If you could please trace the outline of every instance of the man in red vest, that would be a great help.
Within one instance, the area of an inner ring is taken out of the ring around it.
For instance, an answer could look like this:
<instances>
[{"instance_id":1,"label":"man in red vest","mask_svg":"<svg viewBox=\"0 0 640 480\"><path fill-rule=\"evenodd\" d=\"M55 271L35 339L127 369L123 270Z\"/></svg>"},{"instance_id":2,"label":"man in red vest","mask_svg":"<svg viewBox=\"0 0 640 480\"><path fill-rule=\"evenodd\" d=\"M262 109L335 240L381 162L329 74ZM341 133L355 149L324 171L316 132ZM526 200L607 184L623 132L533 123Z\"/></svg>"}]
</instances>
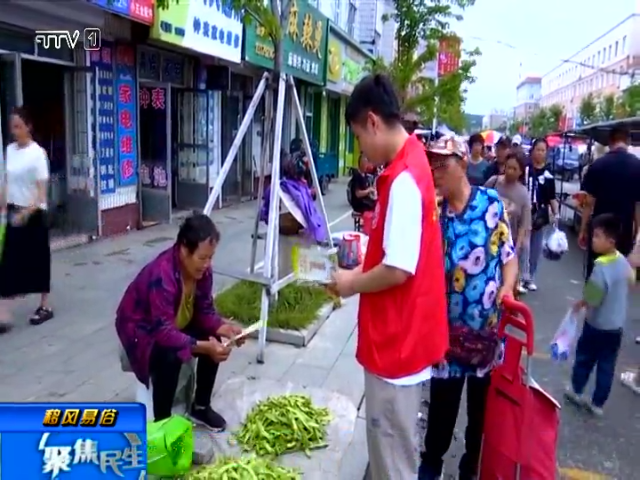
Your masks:
<instances>
[{"instance_id":1,"label":"man in red vest","mask_svg":"<svg viewBox=\"0 0 640 480\"><path fill-rule=\"evenodd\" d=\"M431 377L431 367L442 360L448 348L448 332L442 240L437 212L436 197L431 171L422 142L406 132L402 125L399 103L390 80L382 74L363 78L355 88L346 106L346 118L364 154L375 165L388 165L377 181L378 199L364 264L356 270L335 273L335 289L344 297L360 294L358 329L357 359L365 370L365 388L367 436L371 478L375 480L416 480L418 471L416 435L423 382Z\"/></svg>"}]
</instances>

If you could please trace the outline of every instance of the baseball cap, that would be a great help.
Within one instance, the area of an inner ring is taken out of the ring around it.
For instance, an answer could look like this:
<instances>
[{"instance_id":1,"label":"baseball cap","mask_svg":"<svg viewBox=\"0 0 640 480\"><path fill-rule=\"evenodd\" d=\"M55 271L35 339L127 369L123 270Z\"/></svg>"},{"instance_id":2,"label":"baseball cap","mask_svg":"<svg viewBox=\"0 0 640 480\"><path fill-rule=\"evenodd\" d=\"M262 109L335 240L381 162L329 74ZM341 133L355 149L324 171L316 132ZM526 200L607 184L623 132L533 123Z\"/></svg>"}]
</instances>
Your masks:
<instances>
[{"instance_id":1,"label":"baseball cap","mask_svg":"<svg viewBox=\"0 0 640 480\"><path fill-rule=\"evenodd\" d=\"M462 159L466 158L468 154L467 145L460 137L453 135L445 135L427 144L427 152L439 155L447 155L445 156L454 155L459 157Z\"/></svg>"},{"instance_id":2,"label":"baseball cap","mask_svg":"<svg viewBox=\"0 0 640 480\"><path fill-rule=\"evenodd\" d=\"M512 140L512 144L515 145L521 145L522 143L522 138L520 135L516 134L513 138Z\"/></svg>"}]
</instances>

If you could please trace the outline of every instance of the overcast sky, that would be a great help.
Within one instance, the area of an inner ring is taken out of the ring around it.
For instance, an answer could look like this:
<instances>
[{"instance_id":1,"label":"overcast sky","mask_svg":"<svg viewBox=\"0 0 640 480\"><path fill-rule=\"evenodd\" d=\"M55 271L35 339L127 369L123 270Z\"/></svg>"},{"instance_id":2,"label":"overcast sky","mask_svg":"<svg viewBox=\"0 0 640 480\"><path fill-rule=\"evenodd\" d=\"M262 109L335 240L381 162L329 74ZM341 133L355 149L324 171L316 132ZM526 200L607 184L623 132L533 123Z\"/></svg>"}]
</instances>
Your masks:
<instances>
[{"instance_id":1,"label":"overcast sky","mask_svg":"<svg viewBox=\"0 0 640 480\"><path fill-rule=\"evenodd\" d=\"M493 109L511 109L515 103L515 88L521 76L544 74L607 31L636 10L640 0L610 0L603 2L591 0L476 0L476 5L465 12L463 21L455 29L463 39L464 48L480 47L482 53L475 71L476 83L470 86L465 110L469 113L486 114Z\"/></svg>"}]
</instances>

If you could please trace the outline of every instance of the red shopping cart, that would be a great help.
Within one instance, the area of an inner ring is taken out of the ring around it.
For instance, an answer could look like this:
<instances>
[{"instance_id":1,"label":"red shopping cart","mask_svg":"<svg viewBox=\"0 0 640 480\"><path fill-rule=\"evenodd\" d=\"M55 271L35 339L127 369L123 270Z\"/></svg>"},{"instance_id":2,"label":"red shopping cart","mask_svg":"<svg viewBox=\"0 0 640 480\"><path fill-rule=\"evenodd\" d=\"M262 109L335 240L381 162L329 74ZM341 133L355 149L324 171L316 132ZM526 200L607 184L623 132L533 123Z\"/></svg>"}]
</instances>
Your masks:
<instances>
[{"instance_id":1,"label":"red shopping cart","mask_svg":"<svg viewBox=\"0 0 640 480\"><path fill-rule=\"evenodd\" d=\"M480 480L550 480L556 478L556 450L558 437L560 405L535 382L531 375L531 359L534 352L534 326L532 313L525 304L511 299L505 299L503 303L503 313L499 329L500 336L506 338L504 362L492 372L486 407L483 442L480 469ZM523 353L526 357L525 367L521 366Z\"/></svg>"}]
</instances>

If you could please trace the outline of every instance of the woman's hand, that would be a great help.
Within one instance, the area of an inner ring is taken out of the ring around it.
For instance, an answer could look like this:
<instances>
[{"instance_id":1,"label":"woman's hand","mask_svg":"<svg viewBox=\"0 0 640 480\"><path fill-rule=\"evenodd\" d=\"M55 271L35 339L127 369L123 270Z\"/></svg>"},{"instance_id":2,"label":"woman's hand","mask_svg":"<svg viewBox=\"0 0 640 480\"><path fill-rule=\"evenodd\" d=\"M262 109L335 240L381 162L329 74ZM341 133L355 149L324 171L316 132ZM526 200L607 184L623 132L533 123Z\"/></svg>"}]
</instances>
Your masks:
<instances>
[{"instance_id":1,"label":"woman's hand","mask_svg":"<svg viewBox=\"0 0 640 480\"><path fill-rule=\"evenodd\" d=\"M201 347L205 354L209 356L213 360L217 363L223 362L227 360L231 352L231 348L222 344L214 337L210 337L208 341L203 342L199 342L199 346Z\"/></svg>"},{"instance_id":2,"label":"woman's hand","mask_svg":"<svg viewBox=\"0 0 640 480\"><path fill-rule=\"evenodd\" d=\"M221 337L229 339L236 337L241 334L242 334L243 330L242 328L226 320L216 333ZM245 342L245 338L239 338L234 342L237 346L241 346Z\"/></svg>"}]
</instances>

